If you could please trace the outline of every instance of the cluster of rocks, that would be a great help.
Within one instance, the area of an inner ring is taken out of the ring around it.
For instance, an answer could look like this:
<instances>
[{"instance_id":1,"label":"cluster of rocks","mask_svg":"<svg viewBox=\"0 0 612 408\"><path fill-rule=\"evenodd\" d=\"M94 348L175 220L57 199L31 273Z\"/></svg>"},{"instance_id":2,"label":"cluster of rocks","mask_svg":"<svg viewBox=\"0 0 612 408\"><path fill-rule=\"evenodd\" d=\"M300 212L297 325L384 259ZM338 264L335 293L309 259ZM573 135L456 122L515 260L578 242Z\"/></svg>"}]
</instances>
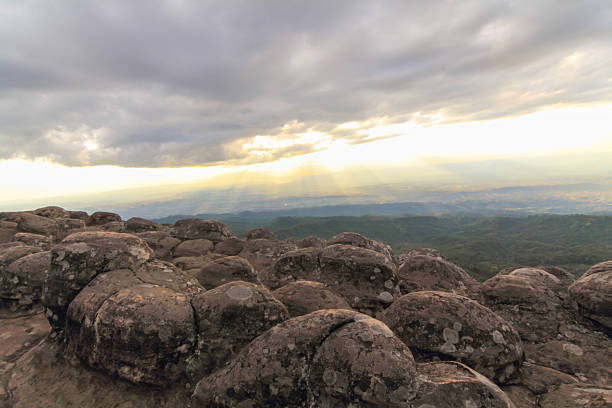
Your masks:
<instances>
[{"instance_id":1,"label":"cluster of rocks","mask_svg":"<svg viewBox=\"0 0 612 408\"><path fill-rule=\"evenodd\" d=\"M222 223L214 220L184 219L167 226L137 217L123 221L119 215L107 212L85 213L49 206L29 212L0 213L0 307L6 332L0 340L16 338L19 315L29 314L38 329L30 331L40 337L40 317L45 316L51 329L46 339L28 351L14 353L0 362L0 400L11 406L109 406L109 398L141 401L117 406L268 407L603 407L612 405L612 260L593 266L579 279L556 267L520 267L504 270L482 284L433 249L420 249L396 255L387 244L347 231L326 241L316 237L280 240L266 228L253 229L241 240ZM71 401L53 391L64 381L66 390L79 382L81 390ZM86 404L80 398L90 393L92 397Z\"/></svg>"}]
</instances>

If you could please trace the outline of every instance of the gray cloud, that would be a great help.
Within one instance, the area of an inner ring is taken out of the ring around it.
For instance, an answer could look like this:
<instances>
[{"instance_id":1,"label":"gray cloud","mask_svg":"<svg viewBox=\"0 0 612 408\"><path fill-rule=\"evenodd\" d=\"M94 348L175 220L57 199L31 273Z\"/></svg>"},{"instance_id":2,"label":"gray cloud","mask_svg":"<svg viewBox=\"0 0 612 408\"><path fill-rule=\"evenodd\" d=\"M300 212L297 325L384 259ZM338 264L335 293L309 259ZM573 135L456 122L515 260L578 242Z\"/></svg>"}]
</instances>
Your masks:
<instances>
[{"instance_id":1,"label":"gray cloud","mask_svg":"<svg viewBox=\"0 0 612 408\"><path fill-rule=\"evenodd\" d=\"M67 165L106 164L154 167L246 162L254 160L236 147L236 143L259 134L278 134L283 124L298 120L306 128L331 131L340 123L388 115L390 123L410 119L415 112L431 113L443 110L449 118L486 119L529 112L554 104L609 101L612 93L612 5L608 0L579 2L558 0L531 2L485 1L335 1L331 2L245 1L205 2L184 0L136 2L115 1L93 2L70 1L38 2L25 0L0 3L0 157L48 158ZM317 147L300 144L266 156L266 160L314 151ZM346 130L332 134L353 143L368 142L363 136ZM561 63L572 53L581 53L577 64Z\"/></svg>"}]
</instances>

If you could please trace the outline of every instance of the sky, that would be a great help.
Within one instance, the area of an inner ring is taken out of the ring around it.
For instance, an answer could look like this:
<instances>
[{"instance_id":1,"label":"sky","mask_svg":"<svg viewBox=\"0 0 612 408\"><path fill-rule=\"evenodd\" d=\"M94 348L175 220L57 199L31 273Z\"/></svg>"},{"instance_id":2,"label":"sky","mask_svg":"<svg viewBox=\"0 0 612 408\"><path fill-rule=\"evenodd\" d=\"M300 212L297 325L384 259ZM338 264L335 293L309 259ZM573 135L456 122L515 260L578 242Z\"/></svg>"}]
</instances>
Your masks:
<instances>
[{"instance_id":1,"label":"sky","mask_svg":"<svg viewBox=\"0 0 612 408\"><path fill-rule=\"evenodd\" d=\"M103 2L7 0L0 2L0 192L0 208L22 207L35 198L74 196L119 191L124 200L130 198L126 191L147 188L161 196L185 189L245 183L284 183L310 176L332 174L345 185L376 173L382 181L424 180L428 183L491 184L498 178L484 170L457 177L458 164L547 158L536 172L505 183L548 183L571 179L611 179L601 162L612 161L612 3L608 1L363 1L201 1L179 0L137 2L108 0ZM596 153L600 159L570 166L557 163L578 163L575 158Z\"/></svg>"}]
</instances>

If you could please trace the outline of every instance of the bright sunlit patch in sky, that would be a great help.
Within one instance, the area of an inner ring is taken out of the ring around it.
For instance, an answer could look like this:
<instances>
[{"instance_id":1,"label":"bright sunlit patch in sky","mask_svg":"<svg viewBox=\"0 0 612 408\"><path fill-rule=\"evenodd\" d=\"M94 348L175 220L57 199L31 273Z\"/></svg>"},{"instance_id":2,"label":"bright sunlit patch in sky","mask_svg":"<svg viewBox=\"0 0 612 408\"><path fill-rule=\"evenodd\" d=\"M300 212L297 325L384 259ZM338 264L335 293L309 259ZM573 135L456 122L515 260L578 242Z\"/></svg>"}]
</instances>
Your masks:
<instances>
[{"instance_id":1,"label":"bright sunlit patch in sky","mask_svg":"<svg viewBox=\"0 0 612 408\"><path fill-rule=\"evenodd\" d=\"M541 155L572 154L612 151L612 105L553 108L532 114L478 122L436 124L427 126L411 121L403 123L385 124L381 118L342 124L338 128L356 130L364 140L381 139L370 142L352 144L344 139L334 139L333 134L300 127L299 122L286 125L281 136L255 136L241 147L251 154L270 154L275 151L303 146L314 146L316 151L312 153L289 155L279 160L250 165L170 168L123 168L115 166L67 167L47 161L4 160L0 162L2 201L6 202L33 197L71 195L148 186L197 183L201 185L226 184L230 181L246 183L253 181L288 182L306 172L340 172L347 169L361 168L374 172L385 166L410 166L419 164L487 160ZM90 150L97 148L94 139L84 137L83 141ZM361 174L356 173L351 176L357 180ZM3 175L20 175L15 178Z\"/></svg>"}]
</instances>

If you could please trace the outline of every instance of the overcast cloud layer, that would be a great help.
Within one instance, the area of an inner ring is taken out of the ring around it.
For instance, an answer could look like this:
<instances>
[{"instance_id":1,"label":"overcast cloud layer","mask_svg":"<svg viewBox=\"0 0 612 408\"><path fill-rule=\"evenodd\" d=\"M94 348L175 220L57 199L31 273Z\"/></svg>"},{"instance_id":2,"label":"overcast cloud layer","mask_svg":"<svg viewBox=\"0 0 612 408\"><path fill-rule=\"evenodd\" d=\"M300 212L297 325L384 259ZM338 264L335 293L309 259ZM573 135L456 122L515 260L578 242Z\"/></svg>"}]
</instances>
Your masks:
<instances>
[{"instance_id":1,"label":"overcast cloud layer","mask_svg":"<svg viewBox=\"0 0 612 408\"><path fill-rule=\"evenodd\" d=\"M285 137L312 127L353 143L363 142L364 135L352 130L333 131L338 124L387 116L390 123L408 120L418 111L423 115L441 113L452 120L484 119L536 111L552 104L611 101L612 90L612 1L591 1L341 1L141 1L45 1L9 0L0 2L0 158L47 158L69 166L107 164L150 167L239 163L302 154L317 149L316 141L304 141L256 158L241 147L256 135L283 135L282 125L296 121L304 126L285 131Z\"/></svg>"}]
</instances>

